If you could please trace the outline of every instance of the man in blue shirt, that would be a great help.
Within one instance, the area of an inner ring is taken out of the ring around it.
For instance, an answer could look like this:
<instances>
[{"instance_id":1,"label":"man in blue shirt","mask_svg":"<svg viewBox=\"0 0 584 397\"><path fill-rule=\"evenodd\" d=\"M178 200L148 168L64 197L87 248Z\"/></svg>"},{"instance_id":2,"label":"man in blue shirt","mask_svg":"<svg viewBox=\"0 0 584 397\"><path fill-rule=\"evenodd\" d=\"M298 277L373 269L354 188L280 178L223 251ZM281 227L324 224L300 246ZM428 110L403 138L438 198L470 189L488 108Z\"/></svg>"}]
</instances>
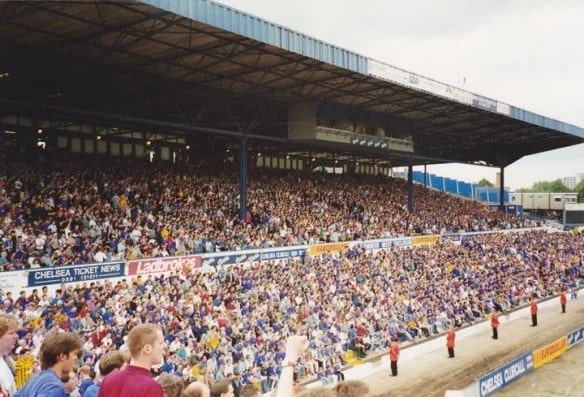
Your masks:
<instances>
[{"instance_id":1,"label":"man in blue shirt","mask_svg":"<svg viewBox=\"0 0 584 397\"><path fill-rule=\"evenodd\" d=\"M64 385L61 379L62 376L70 373L74 368L78 361L77 355L81 348L82 344L78 337L69 333L55 331L46 336L41 345L40 352L40 359L41 371L34 376L26 383L22 389L15 394L15 397L66 397L66 393Z\"/></svg>"}]
</instances>

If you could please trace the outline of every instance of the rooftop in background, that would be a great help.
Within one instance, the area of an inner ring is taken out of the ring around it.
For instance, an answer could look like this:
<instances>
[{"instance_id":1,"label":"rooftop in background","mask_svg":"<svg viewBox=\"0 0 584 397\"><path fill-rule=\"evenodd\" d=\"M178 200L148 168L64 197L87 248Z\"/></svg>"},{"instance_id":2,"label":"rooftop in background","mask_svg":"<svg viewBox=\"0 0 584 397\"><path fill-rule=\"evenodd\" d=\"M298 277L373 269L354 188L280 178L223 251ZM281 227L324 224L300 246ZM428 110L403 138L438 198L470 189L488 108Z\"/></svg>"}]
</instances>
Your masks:
<instances>
[{"instance_id":1,"label":"rooftop in background","mask_svg":"<svg viewBox=\"0 0 584 397\"><path fill-rule=\"evenodd\" d=\"M293 104L314 102L320 118L365 120L383 128L390 138L413 140L414 163L455 162L505 166L526 155L584 142L583 129L420 76L329 44L217 3L205 0L146 0L136 1L70 2L7 2L0 4L0 87L1 117L23 115L130 128L145 128L176 136L206 133L232 136L246 132L264 153L309 150L337 153L341 159L363 154L386 160L390 156L392 167L409 162L409 154L376 152L366 145L347 145L295 143L288 142L288 107Z\"/></svg>"}]
</instances>

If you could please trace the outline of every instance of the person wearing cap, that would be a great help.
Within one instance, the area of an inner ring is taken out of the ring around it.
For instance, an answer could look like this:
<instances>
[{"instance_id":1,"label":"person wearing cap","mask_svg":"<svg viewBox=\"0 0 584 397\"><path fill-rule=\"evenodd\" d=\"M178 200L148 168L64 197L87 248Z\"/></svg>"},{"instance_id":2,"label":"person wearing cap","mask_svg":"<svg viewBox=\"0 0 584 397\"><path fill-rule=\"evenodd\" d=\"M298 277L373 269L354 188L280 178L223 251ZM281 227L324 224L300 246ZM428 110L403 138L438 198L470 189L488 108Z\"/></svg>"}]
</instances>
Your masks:
<instances>
[{"instance_id":1,"label":"person wearing cap","mask_svg":"<svg viewBox=\"0 0 584 397\"><path fill-rule=\"evenodd\" d=\"M395 377L396 376L398 375L398 361L400 353L400 349L399 344L397 340L397 337L392 337L391 340L389 350L390 361L391 371L391 376Z\"/></svg>"}]
</instances>

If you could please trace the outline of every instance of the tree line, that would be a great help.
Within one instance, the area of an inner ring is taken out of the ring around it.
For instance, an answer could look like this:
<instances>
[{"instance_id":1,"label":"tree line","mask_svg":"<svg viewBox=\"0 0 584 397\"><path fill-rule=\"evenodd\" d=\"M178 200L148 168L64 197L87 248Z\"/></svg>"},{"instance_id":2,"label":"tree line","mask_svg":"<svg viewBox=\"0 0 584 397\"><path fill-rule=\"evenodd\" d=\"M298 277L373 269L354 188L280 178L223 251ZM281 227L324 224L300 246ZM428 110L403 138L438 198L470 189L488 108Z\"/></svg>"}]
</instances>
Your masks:
<instances>
[{"instance_id":1,"label":"tree line","mask_svg":"<svg viewBox=\"0 0 584 397\"><path fill-rule=\"evenodd\" d=\"M570 189L563 183L561 179L558 179L550 181L540 181L533 183L532 187L526 188L521 188L516 190L516 192L521 193L568 193L572 192L574 193L578 193L578 202L584 202L584 180L582 180L576 185L574 189ZM484 177L478 183L479 185L489 187L493 187L494 185Z\"/></svg>"}]
</instances>

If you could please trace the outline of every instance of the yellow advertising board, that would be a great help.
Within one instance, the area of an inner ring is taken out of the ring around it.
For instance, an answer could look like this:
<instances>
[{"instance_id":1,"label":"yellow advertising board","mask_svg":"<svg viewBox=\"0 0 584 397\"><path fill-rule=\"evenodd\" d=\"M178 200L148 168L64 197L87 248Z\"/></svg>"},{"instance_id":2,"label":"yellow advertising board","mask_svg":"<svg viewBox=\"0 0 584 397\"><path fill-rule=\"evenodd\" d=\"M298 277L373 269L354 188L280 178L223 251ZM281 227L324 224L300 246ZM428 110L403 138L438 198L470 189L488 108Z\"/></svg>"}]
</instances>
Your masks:
<instances>
[{"instance_id":1,"label":"yellow advertising board","mask_svg":"<svg viewBox=\"0 0 584 397\"><path fill-rule=\"evenodd\" d=\"M534 368L538 368L558 357L565 353L568 347L568 340L567 336L565 336L533 352L533 358Z\"/></svg>"},{"instance_id":2,"label":"yellow advertising board","mask_svg":"<svg viewBox=\"0 0 584 397\"><path fill-rule=\"evenodd\" d=\"M413 236L412 238L412 242L413 246L427 245L431 245L436 244L439 240L439 236L437 235L425 235L423 236Z\"/></svg>"},{"instance_id":3,"label":"yellow advertising board","mask_svg":"<svg viewBox=\"0 0 584 397\"><path fill-rule=\"evenodd\" d=\"M309 255L314 256L318 256L327 253L335 253L342 252L346 251L349 247L348 242L341 242L337 243L317 244L309 247Z\"/></svg>"},{"instance_id":4,"label":"yellow advertising board","mask_svg":"<svg viewBox=\"0 0 584 397\"><path fill-rule=\"evenodd\" d=\"M16 360L15 367L15 381L17 388L22 388L27 381L32 377L33 368L35 359L33 355L29 354L20 357Z\"/></svg>"}]
</instances>

